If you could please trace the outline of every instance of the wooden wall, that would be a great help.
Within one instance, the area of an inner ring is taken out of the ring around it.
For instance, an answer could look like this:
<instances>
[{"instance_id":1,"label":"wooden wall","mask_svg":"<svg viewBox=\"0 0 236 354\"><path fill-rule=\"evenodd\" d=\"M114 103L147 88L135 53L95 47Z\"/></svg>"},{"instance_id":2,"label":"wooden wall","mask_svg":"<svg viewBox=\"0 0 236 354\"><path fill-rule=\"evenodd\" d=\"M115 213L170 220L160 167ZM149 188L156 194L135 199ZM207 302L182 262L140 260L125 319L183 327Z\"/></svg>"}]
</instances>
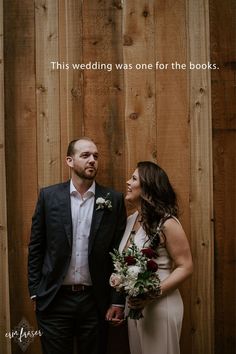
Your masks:
<instances>
[{"instance_id":1,"label":"wooden wall","mask_svg":"<svg viewBox=\"0 0 236 354\"><path fill-rule=\"evenodd\" d=\"M4 1L0 0L0 201L1 205L0 212L0 347L3 347L6 353L11 353L11 341L5 341L4 335L10 327L10 319L9 296L9 281L8 254L7 224L6 191L6 177L5 154L5 136L4 132L5 128L4 105L4 69L3 36L3 2Z\"/></svg>"},{"instance_id":2,"label":"wooden wall","mask_svg":"<svg viewBox=\"0 0 236 354\"><path fill-rule=\"evenodd\" d=\"M210 0L210 12L211 60L219 63L221 69L212 73L212 105L213 149L214 191L215 244L215 297L215 354L231 353L235 350L236 332L235 328L236 322L236 309L235 305L236 293L236 265L235 261L236 245L235 231L236 227L236 139L236 77L235 73L236 69L236 3L232 0L226 0L223 7L222 2Z\"/></svg>"},{"instance_id":3,"label":"wooden wall","mask_svg":"<svg viewBox=\"0 0 236 354\"><path fill-rule=\"evenodd\" d=\"M77 136L86 135L94 139L100 151L101 159L98 181L125 192L125 182L135 167L137 161L145 159L155 161L165 168L179 196L181 211L181 219L191 244L195 265L194 276L181 288L185 305L185 315L181 342L182 354L209 354L218 353L233 354L235 347L233 336L235 329L235 308L233 304L235 289L233 281L235 266L235 130L235 40L235 6L233 0L225 0L224 5L218 0L139 1L127 0L21 0L1 0L0 35L4 32L4 50L0 44L0 59L4 57L4 83L0 88L0 102L5 102L5 113L1 107L1 170L0 201L3 208L1 215L1 260L0 279L4 289L0 304L1 324L0 346L4 354L21 353L20 348L12 341L7 340L4 335L6 329L13 329L24 316L35 329L36 325L31 303L28 296L26 271L27 267L27 249L32 215L39 188L66 179L70 176L63 160L68 142ZM98 62L113 64L113 70L53 70L51 61L63 64ZM129 353L124 328L122 332L112 331L109 346L111 354ZM219 70L187 70L171 69L171 62L189 65L190 61L196 63L217 63ZM139 64L153 64L154 69L115 70L116 63ZM40 353L38 337L25 352L32 354ZM155 62L169 64L166 70L155 70ZM0 75L3 76L3 64L0 60ZM10 295L8 296L8 277L10 286Z\"/></svg>"}]
</instances>

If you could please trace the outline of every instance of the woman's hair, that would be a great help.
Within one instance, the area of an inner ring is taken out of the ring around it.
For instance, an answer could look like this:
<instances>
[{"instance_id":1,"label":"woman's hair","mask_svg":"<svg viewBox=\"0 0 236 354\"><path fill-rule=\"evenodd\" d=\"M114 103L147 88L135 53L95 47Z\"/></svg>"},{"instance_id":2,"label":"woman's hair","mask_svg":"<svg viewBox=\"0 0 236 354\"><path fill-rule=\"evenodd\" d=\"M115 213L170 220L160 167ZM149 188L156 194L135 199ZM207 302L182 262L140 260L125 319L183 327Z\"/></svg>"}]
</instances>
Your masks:
<instances>
[{"instance_id":1,"label":"woman's hair","mask_svg":"<svg viewBox=\"0 0 236 354\"><path fill-rule=\"evenodd\" d=\"M156 164L150 161L142 161L137 164L140 182L141 191L141 212L142 224L143 228L150 239L150 240L154 242L153 246L157 246L160 242L160 236L157 232L157 228L159 225L161 220L163 220L169 216L178 216L178 208L176 195L173 188L170 183L168 176L162 168Z\"/></svg>"}]
</instances>

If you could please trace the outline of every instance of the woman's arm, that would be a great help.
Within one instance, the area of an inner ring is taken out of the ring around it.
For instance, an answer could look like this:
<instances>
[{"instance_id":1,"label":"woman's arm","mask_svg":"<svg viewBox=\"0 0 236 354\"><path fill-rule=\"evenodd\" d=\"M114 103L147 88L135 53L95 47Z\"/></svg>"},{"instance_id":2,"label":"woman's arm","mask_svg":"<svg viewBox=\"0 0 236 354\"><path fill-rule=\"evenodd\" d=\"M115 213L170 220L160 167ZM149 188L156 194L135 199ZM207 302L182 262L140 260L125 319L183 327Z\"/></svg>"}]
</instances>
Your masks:
<instances>
[{"instance_id":1,"label":"woman's arm","mask_svg":"<svg viewBox=\"0 0 236 354\"><path fill-rule=\"evenodd\" d=\"M193 265L191 253L187 237L181 225L178 221L173 218L167 220L164 224L165 241L167 250L174 264L174 269L172 273L165 279L161 283L162 296L166 295L169 292L174 290L178 288L180 284L184 282L192 273L193 269ZM149 303L155 300L155 298L148 298L144 299L136 298L129 298L128 303L129 307L134 308L143 308Z\"/></svg>"},{"instance_id":2,"label":"woman's arm","mask_svg":"<svg viewBox=\"0 0 236 354\"><path fill-rule=\"evenodd\" d=\"M174 263L174 269L172 273L164 280L161 283L162 294L164 295L168 292L178 288L180 284L184 282L192 273L193 269L193 265L191 253L187 237L180 223L179 223L174 219L172 218L167 220L164 224L164 231L166 239L166 247L168 252Z\"/></svg>"}]
</instances>

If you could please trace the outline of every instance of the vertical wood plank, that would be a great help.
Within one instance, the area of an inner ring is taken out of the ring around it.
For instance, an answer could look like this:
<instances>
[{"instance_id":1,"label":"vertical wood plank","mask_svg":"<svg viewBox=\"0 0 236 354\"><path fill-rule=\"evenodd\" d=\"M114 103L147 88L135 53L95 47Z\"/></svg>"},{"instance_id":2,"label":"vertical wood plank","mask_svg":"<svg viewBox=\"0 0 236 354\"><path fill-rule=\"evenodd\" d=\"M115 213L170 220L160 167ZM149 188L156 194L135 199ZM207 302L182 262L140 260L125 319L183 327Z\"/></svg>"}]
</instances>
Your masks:
<instances>
[{"instance_id":1,"label":"vertical wood plank","mask_svg":"<svg viewBox=\"0 0 236 354\"><path fill-rule=\"evenodd\" d=\"M192 341L193 353L214 354L214 258L213 221L212 160L212 140L211 91L210 70L189 70L190 110L191 152L191 197L190 201L191 215L192 248L195 265L194 275L192 279L192 309L193 330ZM199 0L198 2L191 0L188 3L188 17L189 45L188 60L194 63L206 63L210 60L209 15L209 5L207 0Z\"/></svg>"},{"instance_id":2,"label":"vertical wood plank","mask_svg":"<svg viewBox=\"0 0 236 354\"><path fill-rule=\"evenodd\" d=\"M190 185L190 155L188 97L188 77L187 70L179 69L172 69L172 63L187 64L187 45L188 35L186 31L186 4L185 0L178 1L170 0L162 2L156 2L155 9L155 60L161 64L168 65L165 69L156 69L156 109L157 131L157 158L158 162L167 172L171 182L176 190L178 198L180 211L180 218L188 238L191 238L189 203ZM191 339L191 301L189 296L191 283L189 279L181 288L181 293L183 297L184 307L184 316L181 339L181 353L192 354Z\"/></svg>"},{"instance_id":3,"label":"vertical wood plank","mask_svg":"<svg viewBox=\"0 0 236 354\"><path fill-rule=\"evenodd\" d=\"M221 2L210 0L211 61L219 66L219 70L212 71L212 99L213 133L214 187L214 208L215 230L215 354L225 353L230 354L235 353L236 347L236 338L235 334L236 322L236 302L235 304L236 292L235 278L236 270L236 241L235 237L236 221L236 187L235 183L236 177L236 124L235 120L236 112L236 99L235 95L236 79L235 73L236 43L236 5L235 1L231 0L224 1L223 7Z\"/></svg>"},{"instance_id":4,"label":"vertical wood plank","mask_svg":"<svg viewBox=\"0 0 236 354\"><path fill-rule=\"evenodd\" d=\"M0 285L1 283L0 292L0 347L4 353L9 354L11 353L11 340L5 337L6 332L10 332L10 314L9 291L8 246L7 223L7 214L6 191L6 179L5 156L5 121L4 108L4 61L3 38L4 35L3 30L3 0L0 0L0 202L1 206L0 211Z\"/></svg>"},{"instance_id":5,"label":"vertical wood plank","mask_svg":"<svg viewBox=\"0 0 236 354\"><path fill-rule=\"evenodd\" d=\"M155 96L156 92L155 83L155 71L147 69L138 69L137 64L150 64L154 65L155 59L155 55L154 18L154 1L146 1L142 0L137 2L124 2L123 29L123 57L124 64L132 64L132 69L124 70L125 98L125 124L126 146L126 178L129 178L131 174L136 167L137 162L143 160L150 160L155 161L157 153L156 148L156 119Z\"/></svg>"},{"instance_id":6,"label":"vertical wood plank","mask_svg":"<svg viewBox=\"0 0 236 354\"><path fill-rule=\"evenodd\" d=\"M123 119L124 105L123 101L124 95L123 79L119 71L114 70L114 64L118 62L122 62L121 35L122 23L121 19L122 13L122 4L118 2L111 2L107 0L95 2L83 1L83 64L99 64L112 65L112 70L107 67L104 69L88 69L83 71L84 81L84 133L95 140L98 146L100 156L98 180L107 185L113 186L118 190L123 190L125 187L125 160L124 137L124 123Z\"/></svg>"},{"instance_id":7,"label":"vertical wood plank","mask_svg":"<svg viewBox=\"0 0 236 354\"><path fill-rule=\"evenodd\" d=\"M37 123L37 138L38 160L38 183L39 187L55 183L61 181L61 169L60 148L61 144L60 137L60 124L59 101L59 78L60 74L59 70L53 70L51 62L58 61L59 55L58 7L58 1L35 0L35 18L36 62Z\"/></svg>"},{"instance_id":8,"label":"vertical wood plank","mask_svg":"<svg viewBox=\"0 0 236 354\"><path fill-rule=\"evenodd\" d=\"M82 62L82 1L74 0L69 1L65 0L59 0L59 63L70 65L68 70L64 69L60 70L60 114L61 136L61 158L62 180L68 179L69 170L65 163L65 157L68 144L71 140L84 135L83 101L83 75L80 71L72 69L72 64Z\"/></svg>"},{"instance_id":9,"label":"vertical wood plank","mask_svg":"<svg viewBox=\"0 0 236 354\"><path fill-rule=\"evenodd\" d=\"M34 3L29 0L20 3L16 0L6 0L4 4L4 30L5 88L5 123L7 194L8 241L10 295L11 329L15 328L24 317L34 329L36 329L35 316L28 291L27 270L27 256L31 219L37 195L37 168L36 139L35 81L35 60ZM28 353L37 353L38 338L36 338L28 349ZM22 352L19 346L12 340L12 354Z\"/></svg>"},{"instance_id":10,"label":"vertical wood plank","mask_svg":"<svg viewBox=\"0 0 236 354\"><path fill-rule=\"evenodd\" d=\"M112 66L112 70L95 69L91 70L87 69L82 72L84 88L84 134L94 139L98 147L100 156L99 165L98 181L106 185L109 185L120 191L124 191L125 187L125 157L126 155L124 142L125 138L124 129L124 90L123 73L115 69L115 63L122 63L122 1L116 1L113 2L107 0L103 1L83 1L83 54L82 63L86 64L91 63L103 64ZM120 329L110 328L109 336L108 351L109 354L129 353L126 330L124 327Z\"/></svg>"}]
</instances>

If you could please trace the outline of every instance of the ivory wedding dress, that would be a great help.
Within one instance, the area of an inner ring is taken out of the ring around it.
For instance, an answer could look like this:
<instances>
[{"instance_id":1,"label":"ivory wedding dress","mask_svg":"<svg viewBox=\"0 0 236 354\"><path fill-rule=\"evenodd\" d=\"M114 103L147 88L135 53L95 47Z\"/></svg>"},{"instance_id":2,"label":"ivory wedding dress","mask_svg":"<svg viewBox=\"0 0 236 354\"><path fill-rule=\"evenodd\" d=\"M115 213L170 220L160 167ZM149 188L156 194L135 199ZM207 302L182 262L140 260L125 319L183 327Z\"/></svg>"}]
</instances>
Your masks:
<instances>
[{"instance_id":1,"label":"ivory wedding dress","mask_svg":"<svg viewBox=\"0 0 236 354\"><path fill-rule=\"evenodd\" d=\"M129 341L131 354L180 354L179 344L183 314L183 304L181 296L178 290L175 290L167 295L160 298L146 306L143 311L144 318L137 320L128 319L128 323ZM166 279L172 270L172 261L165 247L163 246L158 246L157 250L158 256L155 260L158 265L158 272L161 280ZM138 213L137 211L128 218L125 232L119 247L120 253L124 249L128 241L132 229L137 217ZM148 247L147 237L142 227L140 227L134 237L134 242L139 248Z\"/></svg>"}]
</instances>

